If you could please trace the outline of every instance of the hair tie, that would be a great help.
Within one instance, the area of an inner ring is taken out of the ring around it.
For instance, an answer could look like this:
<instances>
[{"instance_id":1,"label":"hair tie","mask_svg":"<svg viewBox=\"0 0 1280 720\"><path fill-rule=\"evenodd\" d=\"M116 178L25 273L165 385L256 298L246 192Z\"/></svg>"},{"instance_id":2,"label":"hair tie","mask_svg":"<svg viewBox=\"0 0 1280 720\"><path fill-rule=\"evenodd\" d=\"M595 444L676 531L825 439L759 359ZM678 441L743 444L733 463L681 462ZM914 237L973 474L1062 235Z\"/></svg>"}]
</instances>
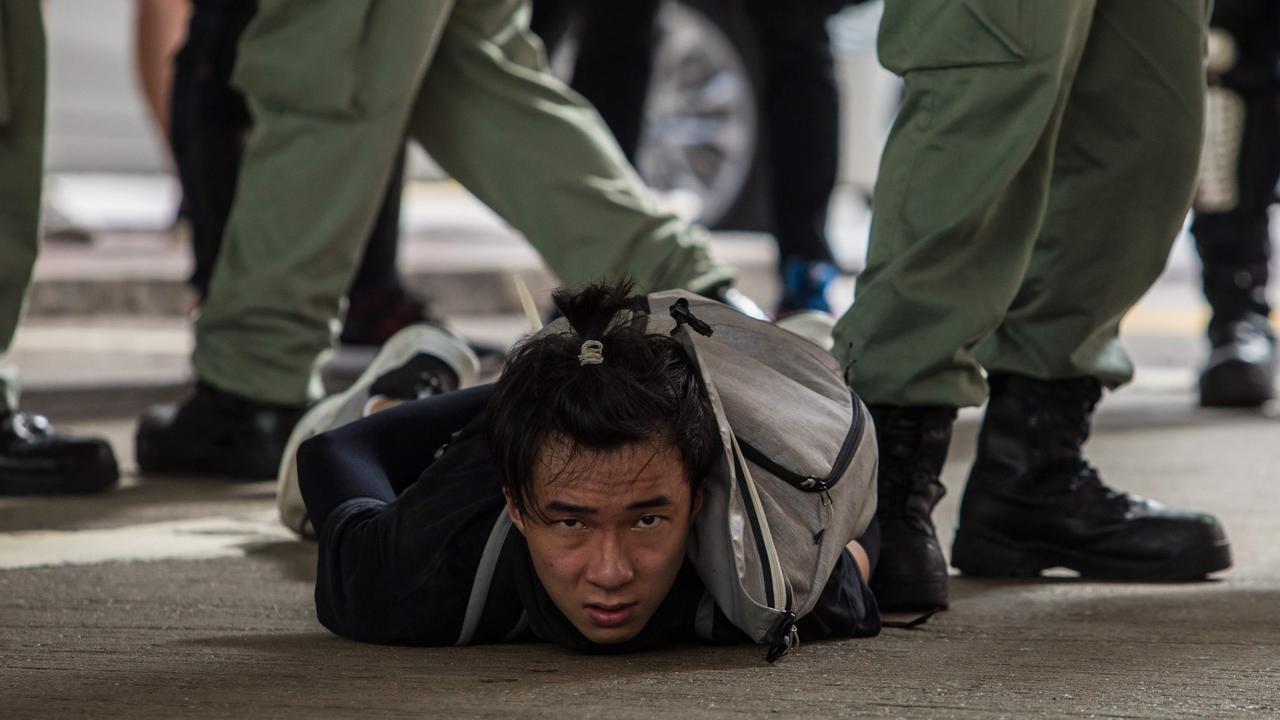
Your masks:
<instances>
[{"instance_id":1,"label":"hair tie","mask_svg":"<svg viewBox=\"0 0 1280 720\"><path fill-rule=\"evenodd\" d=\"M580 366L595 365L599 365L603 363L603 345L600 341L594 340L587 340L582 344L578 358Z\"/></svg>"}]
</instances>

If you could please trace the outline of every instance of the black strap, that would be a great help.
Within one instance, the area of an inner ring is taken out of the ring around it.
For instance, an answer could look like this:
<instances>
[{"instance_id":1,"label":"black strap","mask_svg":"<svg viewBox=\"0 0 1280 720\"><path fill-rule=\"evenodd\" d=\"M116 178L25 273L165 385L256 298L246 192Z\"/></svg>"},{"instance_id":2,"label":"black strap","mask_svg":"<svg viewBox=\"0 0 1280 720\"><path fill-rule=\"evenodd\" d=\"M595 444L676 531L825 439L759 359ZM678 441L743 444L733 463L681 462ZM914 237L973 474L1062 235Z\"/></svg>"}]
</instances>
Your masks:
<instances>
[{"instance_id":1,"label":"black strap","mask_svg":"<svg viewBox=\"0 0 1280 720\"><path fill-rule=\"evenodd\" d=\"M713 329L706 323L692 314L689 308L689 301L685 298L680 298L669 308L669 312L676 324L669 334L674 335L682 325L688 325L691 329L700 334L709 337L713 334Z\"/></svg>"},{"instance_id":2,"label":"black strap","mask_svg":"<svg viewBox=\"0 0 1280 720\"><path fill-rule=\"evenodd\" d=\"M915 629L924 624L936 614L945 608L937 607L909 621L894 621L882 620L881 625L884 627L910 630Z\"/></svg>"}]
</instances>

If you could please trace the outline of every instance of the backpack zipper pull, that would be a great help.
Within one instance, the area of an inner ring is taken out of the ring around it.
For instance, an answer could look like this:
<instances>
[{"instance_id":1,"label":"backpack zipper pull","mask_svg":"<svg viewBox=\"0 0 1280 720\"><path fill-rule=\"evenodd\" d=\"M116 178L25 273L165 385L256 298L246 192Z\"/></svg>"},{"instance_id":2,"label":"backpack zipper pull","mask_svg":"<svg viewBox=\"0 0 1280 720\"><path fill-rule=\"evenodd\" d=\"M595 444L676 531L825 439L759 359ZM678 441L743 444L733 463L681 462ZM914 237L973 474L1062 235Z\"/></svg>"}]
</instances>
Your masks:
<instances>
[{"instance_id":1,"label":"backpack zipper pull","mask_svg":"<svg viewBox=\"0 0 1280 720\"><path fill-rule=\"evenodd\" d=\"M676 323L670 334L674 335L682 325L686 324L692 329L702 335L709 337L713 334L713 329L706 323L694 316L689 309L689 301L685 298L678 298L668 311Z\"/></svg>"},{"instance_id":2,"label":"backpack zipper pull","mask_svg":"<svg viewBox=\"0 0 1280 720\"><path fill-rule=\"evenodd\" d=\"M820 544L822 536L834 517L834 512L833 507L834 501L825 485L821 487L821 504L825 511L819 511L823 517L820 519L822 529L814 538L815 544Z\"/></svg>"}]
</instances>

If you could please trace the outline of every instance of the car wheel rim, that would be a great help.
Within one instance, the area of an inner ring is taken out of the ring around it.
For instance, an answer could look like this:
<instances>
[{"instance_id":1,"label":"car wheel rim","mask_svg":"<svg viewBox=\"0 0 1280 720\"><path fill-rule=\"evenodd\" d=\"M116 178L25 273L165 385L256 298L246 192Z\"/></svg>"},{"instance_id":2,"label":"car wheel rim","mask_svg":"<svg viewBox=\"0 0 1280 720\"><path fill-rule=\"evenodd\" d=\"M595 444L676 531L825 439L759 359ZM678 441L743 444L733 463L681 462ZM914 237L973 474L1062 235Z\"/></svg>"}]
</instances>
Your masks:
<instances>
[{"instance_id":1,"label":"car wheel rim","mask_svg":"<svg viewBox=\"0 0 1280 720\"><path fill-rule=\"evenodd\" d=\"M701 202L698 221L714 225L731 209L752 171L758 136L757 104L747 68L730 38L709 17L684 4L666 3L659 16L659 38L637 160L638 171L649 185L660 191L693 193Z\"/></svg>"}]
</instances>

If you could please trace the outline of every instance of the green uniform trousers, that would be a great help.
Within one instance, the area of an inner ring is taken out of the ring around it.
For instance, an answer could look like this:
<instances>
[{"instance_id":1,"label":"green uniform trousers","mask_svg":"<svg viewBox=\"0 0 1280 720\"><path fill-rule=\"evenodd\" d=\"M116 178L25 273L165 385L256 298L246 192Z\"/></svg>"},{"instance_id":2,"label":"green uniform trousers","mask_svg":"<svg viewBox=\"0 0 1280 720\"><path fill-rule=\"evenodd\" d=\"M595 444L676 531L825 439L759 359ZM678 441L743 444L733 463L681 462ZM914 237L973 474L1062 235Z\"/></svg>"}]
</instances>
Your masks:
<instances>
[{"instance_id":1,"label":"green uniform trousers","mask_svg":"<svg viewBox=\"0 0 1280 720\"><path fill-rule=\"evenodd\" d=\"M38 248L43 168L46 91L46 50L40 3L34 0L0 0L0 412L16 408L18 390L16 369L3 361L18 325Z\"/></svg>"},{"instance_id":2,"label":"green uniform trousers","mask_svg":"<svg viewBox=\"0 0 1280 720\"><path fill-rule=\"evenodd\" d=\"M520 0L260 0L258 14L243 36L233 81L246 95L255 120L209 297L196 326L195 372L201 380L233 393L272 403L298 404L320 395L317 368L331 342L340 309L404 134L416 139L449 174L526 236L565 285L630 274L646 290L682 286L696 291L731 279L731 271L709 259L704 234L658 209L593 108L547 72L544 49L528 30L528 2Z\"/></svg>"},{"instance_id":3,"label":"green uniform trousers","mask_svg":"<svg viewBox=\"0 0 1280 720\"><path fill-rule=\"evenodd\" d=\"M983 368L1045 379L1090 376L1113 388L1131 379L1133 368L1117 337L1121 318L1158 277L1190 203L1202 134L1206 0L886 0L878 46L881 62L906 80L906 95L881 162L866 271L858 280L855 303L836 325L836 348L850 383L866 402L896 405L978 405L987 396Z\"/></svg>"}]
</instances>

